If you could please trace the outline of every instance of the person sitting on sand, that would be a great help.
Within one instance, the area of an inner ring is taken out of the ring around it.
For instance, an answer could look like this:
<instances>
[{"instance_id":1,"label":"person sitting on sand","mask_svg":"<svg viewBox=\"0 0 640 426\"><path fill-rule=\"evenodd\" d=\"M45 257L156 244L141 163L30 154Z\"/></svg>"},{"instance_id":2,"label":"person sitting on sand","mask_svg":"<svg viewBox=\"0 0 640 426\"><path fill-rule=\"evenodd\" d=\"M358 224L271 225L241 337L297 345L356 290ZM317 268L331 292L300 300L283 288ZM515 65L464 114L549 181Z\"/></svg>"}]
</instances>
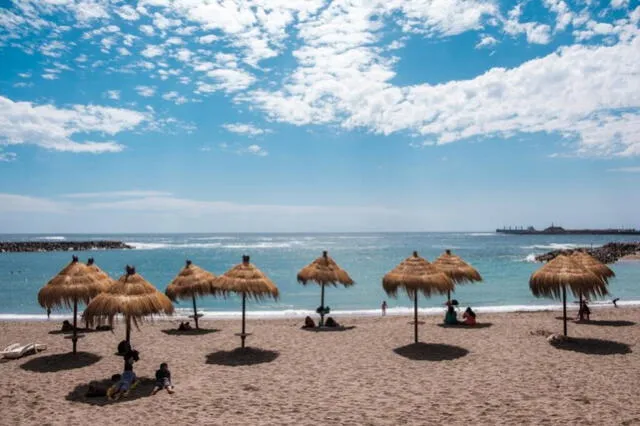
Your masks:
<instances>
[{"instance_id":1,"label":"person sitting on sand","mask_svg":"<svg viewBox=\"0 0 640 426\"><path fill-rule=\"evenodd\" d=\"M171 382L171 374L168 368L168 363L160 363L160 369L155 372L156 382L151 395L155 395L159 390L166 389L169 394L174 394L173 386Z\"/></svg>"},{"instance_id":2,"label":"person sitting on sand","mask_svg":"<svg viewBox=\"0 0 640 426\"><path fill-rule=\"evenodd\" d=\"M325 322L325 326L328 327L339 327L339 325L332 317L328 317L326 321Z\"/></svg>"},{"instance_id":3,"label":"person sitting on sand","mask_svg":"<svg viewBox=\"0 0 640 426\"><path fill-rule=\"evenodd\" d=\"M580 321L584 321L586 316L586 320L589 321L590 319L590 309L587 304L586 300L582 300L580 304L580 306L578 314L578 320Z\"/></svg>"},{"instance_id":4,"label":"person sitting on sand","mask_svg":"<svg viewBox=\"0 0 640 426\"><path fill-rule=\"evenodd\" d=\"M74 327L73 326L68 320L64 320L62 324L61 332L68 332L73 331Z\"/></svg>"},{"instance_id":5,"label":"person sitting on sand","mask_svg":"<svg viewBox=\"0 0 640 426\"><path fill-rule=\"evenodd\" d=\"M301 328L315 328L315 323L313 320L310 316L306 316L303 327Z\"/></svg>"},{"instance_id":6,"label":"person sitting on sand","mask_svg":"<svg viewBox=\"0 0 640 426\"><path fill-rule=\"evenodd\" d=\"M181 322L179 327L178 328L179 331L187 331L192 330L192 328L189 321L185 321L187 322Z\"/></svg>"},{"instance_id":7,"label":"person sitting on sand","mask_svg":"<svg viewBox=\"0 0 640 426\"><path fill-rule=\"evenodd\" d=\"M124 356L124 371L133 371L133 363L139 361L139 352L135 350L131 349Z\"/></svg>"},{"instance_id":8,"label":"person sitting on sand","mask_svg":"<svg viewBox=\"0 0 640 426\"><path fill-rule=\"evenodd\" d=\"M123 340L118 344L117 349L117 354L120 355L124 355L131 351L131 348L130 343L125 340Z\"/></svg>"},{"instance_id":9,"label":"person sitting on sand","mask_svg":"<svg viewBox=\"0 0 640 426\"><path fill-rule=\"evenodd\" d=\"M458 324L457 315L457 314L453 306L454 305L449 304L445 316L444 320L444 324L449 325L453 325Z\"/></svg>"},{"instance_id":10,"label":"person sitting on sand","mask_svg":"<svg viewBox=\"0 0 640 426\"><path fill-rule=\"evenodd\" d=\"M470 308L472 307L468 307L463 314L463 320L464 318L463 324L472 326L477 324L476 323L476 316L475 312Z\"/></svg>"}]
</instances>

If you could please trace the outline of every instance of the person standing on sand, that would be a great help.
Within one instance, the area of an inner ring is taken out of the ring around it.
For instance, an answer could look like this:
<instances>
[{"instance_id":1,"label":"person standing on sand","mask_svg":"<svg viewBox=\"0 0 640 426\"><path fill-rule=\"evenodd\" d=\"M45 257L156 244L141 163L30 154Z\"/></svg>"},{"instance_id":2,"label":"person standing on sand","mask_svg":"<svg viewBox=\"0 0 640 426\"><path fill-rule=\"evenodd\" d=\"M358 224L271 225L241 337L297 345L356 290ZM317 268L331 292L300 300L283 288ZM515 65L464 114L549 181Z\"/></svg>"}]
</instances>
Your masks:
<instances>
[{"instance_id":1,"label":"person standing on sand","mask_svg":"<svg viewBox=\"0 0 640 426\"><path fill-rule=\"evenodd\" d=\"M381 306L382 316L385 316L386 314L387 304L386 300L384 301L383 301Z\"/></svg>"}]
</instances>

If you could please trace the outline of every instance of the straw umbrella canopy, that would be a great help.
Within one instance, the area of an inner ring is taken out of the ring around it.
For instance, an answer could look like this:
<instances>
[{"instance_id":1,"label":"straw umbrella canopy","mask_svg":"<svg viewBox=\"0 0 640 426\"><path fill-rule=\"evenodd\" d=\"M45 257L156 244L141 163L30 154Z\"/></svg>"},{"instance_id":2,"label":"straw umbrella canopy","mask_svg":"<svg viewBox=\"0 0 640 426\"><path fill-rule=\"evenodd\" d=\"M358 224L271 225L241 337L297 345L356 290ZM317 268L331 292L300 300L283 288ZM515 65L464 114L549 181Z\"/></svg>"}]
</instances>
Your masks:
<instances>
[{"instance_id":1,"label":"straw umbrella canopy","mask_svg":"<svg viewBox=\"0 0 640 426\"><path fill-rule=\"evenodd\" d=\"M576 251L571 254L571 258L602 279L607 283L609 278L615 277L615 273L606 265L585 252L580 251ZM582 292L579 295L579 304L582 309L583 297ZM581 308L579 312L581 321L583 318L583 311Z\"/></svg>"},{"instance_id":2,"label":"straw umbrella canopy","mask_svg":"<svg viewBox=\"0 0 640 426\"><path fill-rule=\"evenodd\" d=\"M196 297L201 297L212 294L215 295L222 292L215 280L215 275L195 265L188 259L185 265L171 283L166 288L165 294L174 302L180 299L192 299L194 314L193 316L196 329L200 329L198 321L200 315L197 312Z\"/></svg>"},{"instance_id":3,"label":"straw umbrella canopy","mask_svg":"<svg viewBox=\"0 0 640 426\"><path fill-rule=\"evenodd\" d=\"M106 289L103 283L94 276L90 268L86 265L78 261L78 256L73 256L71 262L66 266L41 289L38 294L38 301L41 306L48 309L62 307L73 308L73 334L71 339L73 343L73 353L76 353L78 336L77 333L77 319L78 301L87 304L92 298Z\"/></svg>"},{"instance_id":4,"label":"straw umbrella canopy","mask_svg":"<svg viewBox=\"0 0 640 426\"><path fill-rule=\"evenodd\" d=\"M87 261L87 266L91 272L95 279L99 281L102 287L103 291L108 290L113 283L114 280L105 272L101 268L97 266L93 257L89 257ZM89 329L89 325L87 321L86 326Z\"/></svg>"},{"instance_id":5,"label":"straw umbrella canopy","mask_svg":"<svg viewBox=\"0 0 640 426\"><path fill-rule=\"evenodd\" d=\"M247 297L260 300L266 297L278 298L279 294L277 286L261 271L254 265L250 263L250 257L246 255L242 257L242 262L215 279L216 283L224 294L233 293L242 294L242 332L236 335L241 336L241 347L245 348L245 339L249 335L246 331L245 325L246 321L246 301Z\"/></svg>"},{"instance_id":6,"label":"straw umbrella canopy","mask_svg":"<svg viewBox=\"0 0 640 426\"><path fill-rule=\"evenodd\" d=\"M478 271L459 257L459 256L452 254L451 250L448 249L432 263L433 265L443 272L456 284L461 284L482 281L482 278ZM448 303L451 300L450 291L447 294Z\"/></svg>"},{"instance_id":7,"label":"straw umbrella canopy","mask_svg":"<svg viewBox=\"0 0 640 426\"><path fill-rule=\"evenodd\" d=\"M139 322L148 316L159 314L173 315L174 307L169 298L160 292L140 275L136 273L135 268L127 265L125 274L115 281L107 291L96 296L89 304L84 312L84 318L90 323L99 318L107 318L111 326L115 315L120 314L124 316L126 324L126 341L130 344L131 321L138 328Z\"/></svg>"},{"instance_id":8,"label":"straw umbrella canopy","mask_svg":"<svg viewBox=\"0 0 640 426\"><path fill-rule=\"evenodd\" d=\"M322 256L318 258L311 263L300 270L297 275L298 282L304 285L311 281L315 282L321 286L321 304L318 310L320 317L319 327L324 324L324 317L325 313L329 313L329 309L324 306L325 285L331 285L336 286L340 283L346 287L352 286L354 282L345 270L339 267L335 261L329 256L327 251L323 251Z\"/></svg>"},{"instance_id":9,"label":"straw umbrella canopy","mask_svg":"<svg viewBox=\"0 0 640 426\"><path fill-rule=\"evenodd\" d=\"M567 337L566 293L567 286L571 290L574 295L595 296L602 296L608 294L605 281L601 278L578 263L572 257L560 254L532 274L529 281L531 292L537 297L563 298L563 306L564 334Z\"/></svg>"},{"instance_id":10,"label":"straw umbrella canopy","mask_svg":"<svg viewBox=\"0 0 640 426\"><path fill-rule=\"evenodd\" d=\"M404 260L395 268L383 277L383 287L386 293L395 298L399 289L402 288L406 291L407 295L414 300L414 342L418 343L418 293L422 292L424 296L429 297L434 293L445 294L453 289L453 282L448 276L426 260L418 255L415 250L412 256Z\"/></svg>"}]
</instances>

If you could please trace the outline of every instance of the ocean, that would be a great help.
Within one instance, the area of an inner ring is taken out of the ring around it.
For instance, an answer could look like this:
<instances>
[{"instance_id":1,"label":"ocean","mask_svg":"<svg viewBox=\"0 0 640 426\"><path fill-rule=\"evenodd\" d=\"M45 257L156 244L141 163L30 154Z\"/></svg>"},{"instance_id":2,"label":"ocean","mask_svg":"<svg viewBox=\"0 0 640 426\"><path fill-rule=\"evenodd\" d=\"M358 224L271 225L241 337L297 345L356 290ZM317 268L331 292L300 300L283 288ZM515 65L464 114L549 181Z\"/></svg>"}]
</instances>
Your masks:
<instances>
[{"instance_id":1,"label":"ocean","mask_svg":"<svg viewBox=\"0 0 640 426\"><path fill-rule=\"evenodd\" d=\"M484 278L484 282L457 286L453 297L463 306L471 306L479 312L553 309L559 306L559 301L535 298L529 290L528 277L542 264L534 262L534 256L554 249L599 246L611 241L637 241L637 236L581 236L506 235L489 232L457 232L452 233L290 234L140 234L0 235L2 241L49 240L119 240L134 246L134 250L100 250L76 252L0 253L0 319L42 319L47 317L37 302L37 291L77 254L83 262L93 256L97 264L114 278L122 276L126 264L134 265L137 271L162 292L188 259L217 275L240 262L243 254L251 255L251 261L274 281L280 290L280 300L249 301L247 307L250 317L284 317L303 316L313 312L320 303L320 287L314 284L301 285L296 282L296 272L327 250L340 266L347 270L356 283L353 287L327 287L325 301L334 314L378 315L383 300L387 301L390 314L409 313L413 305L406 295L401 292L395 300L384 293L381 283L383 275L414 251L432 261L446 249L450 249L475 267ZM640 304L640 262L628 261L611 265L617 276L610 281L610 294L601 303L607 303L613 298L621 298L621 304ZM198 301L198 307L209 317L236 317L241 305L238 297L225 298L206 297ZM420 296L419 305L423 313L440 313L446 297L436 296L429 299ZM179 312L187 313L191 306L190 300L175 304ZM54 317L68 316L68 311L53 312Z\"/></svg>"}]
</instances>

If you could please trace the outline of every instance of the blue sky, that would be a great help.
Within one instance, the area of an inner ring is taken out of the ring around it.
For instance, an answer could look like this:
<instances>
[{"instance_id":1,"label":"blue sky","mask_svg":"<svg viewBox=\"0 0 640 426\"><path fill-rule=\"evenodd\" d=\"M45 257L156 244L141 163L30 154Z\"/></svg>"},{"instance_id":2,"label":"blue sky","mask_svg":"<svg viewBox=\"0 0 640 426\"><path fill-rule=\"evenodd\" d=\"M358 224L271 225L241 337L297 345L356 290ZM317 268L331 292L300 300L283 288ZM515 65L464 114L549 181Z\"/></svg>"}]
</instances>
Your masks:
<instances>
[{"instance_id":1,"label":"blue sky","mask_svg":"<svg viewBox=\"0 0 640 426\"><path fill-rule=\"evenodd\" d=\"M265 0L241 1L154 0L0 0L0 232L61 232L414 231L489 230L502 225L628 226L640 227L640 60L640 3L631 0L593 1L388 0L384 1Z\"/></svg>"}]
</instances>

